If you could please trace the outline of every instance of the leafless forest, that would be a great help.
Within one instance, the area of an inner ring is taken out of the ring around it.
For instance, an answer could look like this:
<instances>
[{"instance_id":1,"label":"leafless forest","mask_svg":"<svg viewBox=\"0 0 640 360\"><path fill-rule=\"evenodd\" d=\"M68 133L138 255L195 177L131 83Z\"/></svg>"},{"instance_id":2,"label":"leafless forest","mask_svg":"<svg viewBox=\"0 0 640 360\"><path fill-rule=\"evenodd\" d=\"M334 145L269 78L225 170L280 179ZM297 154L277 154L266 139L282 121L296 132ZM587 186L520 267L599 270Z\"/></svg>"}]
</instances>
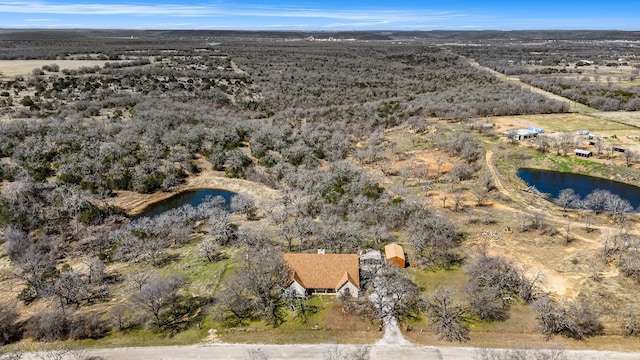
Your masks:
<instances>
[{"instance_id":1,"label":"leafless forest","mask_svg":"<svg viewBox=\"0 0 640 360\"><path fill-rule=\"evenodd\" d=\"M403 126L425 136L431 149L444 149L453 167L447 173L434 169L420 180L425 189L432 183L470 184L481 204L495 188L490 175L483 169L484 145L476 132L439 130L440 124L463 123L494 116L569 112L567 104L538 94L471 65L468 59L546 90L601 110L640 110L640 89L632 84L638 73L640 39L637 34L612 32L344 33L149 32L0 31L0 59L17 61L43 59L51 62L22 76L0 76L0 287L5 294L0 301L0 345L25 340L99 339L113 333L150 328L169 335L200 326L205 321L237 327L261 320L275 328L287 321L303 321L317 310L305 300L283 298L281 286L289 275L279 255L287 251L315 251L318 247L333 253L350 253L402 240L413 247L411 265L428 270L463 266L469 279L462 302L444 288L427 295L401 272L362 273L363 294L373 291L374 277L397 295L390 311L400 322L425 316L434 332L447 341L469 340L468 320L502 321L513 304L530 304L539 317L541 334L583 339L604 332L590 303L557 301L536 287L536 280L525 276L517 263L481 250L471 255L461 249L466 231L420 198L379 182L365 170L386 150L385 130ZM123 192L148 194L173 191L204 170L215 170L220 176L245 179L281 191L280 199L258 207L256 199L239 194L228 209L215 199L196 208L187 207L136 221L109 201ZM342 299L345 309L375 322L384 318L364 294L359 300ZM183 249L191 249L204 269L201 273L167 271L187 257ZM620 66L635 67L618 78L594 79L594 67L612 68ZM203 277L216 277L227 269L226 260L236 257L233 269L214 284L194 286ZM625 333L637 336L640 322L633 312L624 317ZM638 255L625 255L628 276L639 278ZM66 70L55 63L64 59L96 64ZM448 202L460 205L460 195L452 194Z\"/></svg>"}]
</instances>

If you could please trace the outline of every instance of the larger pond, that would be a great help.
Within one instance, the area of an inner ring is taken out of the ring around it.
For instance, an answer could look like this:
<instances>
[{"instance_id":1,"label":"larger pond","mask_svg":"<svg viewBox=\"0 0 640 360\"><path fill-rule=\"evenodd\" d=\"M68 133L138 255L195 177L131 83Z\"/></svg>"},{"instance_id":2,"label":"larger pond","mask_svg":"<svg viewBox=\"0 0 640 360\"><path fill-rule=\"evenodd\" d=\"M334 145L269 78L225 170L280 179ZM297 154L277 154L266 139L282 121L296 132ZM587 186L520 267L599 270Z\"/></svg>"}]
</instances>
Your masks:
<instances>
[{"instance_id":1,"label":"larger pond","mask_svg":"<svg viewBox=\"0 0 640 360\"><path fill-rule=\"evenodd\" d=\"M196 207L210 198L218 196L222 197L224 199L226 206L230 206L231 199L237 194L230 191L218 189L202 189L200 190L192 190L183 192L161 201L151 204L141 213L133 218L134 219L142 217L153 217L172 209L178 208L185 205L190 205Z\"/></svg>"},{"instance_id":2,"label":"larger pond","mask_svg":"<svg viewBox=\"0 0 640 360\"><path fill-rule=\"evenodd\" d=\"M640 207L640 187L635 186L602 178L578 174L526 168L523 168L518 171L518 176L530 186L534 186L538 191L549 194L556 199L561 190L569 188L571 189L582 198L594 191L596 189L606 190L621 197L626 200L635 208Z\"/></svg>"}]
</instances>

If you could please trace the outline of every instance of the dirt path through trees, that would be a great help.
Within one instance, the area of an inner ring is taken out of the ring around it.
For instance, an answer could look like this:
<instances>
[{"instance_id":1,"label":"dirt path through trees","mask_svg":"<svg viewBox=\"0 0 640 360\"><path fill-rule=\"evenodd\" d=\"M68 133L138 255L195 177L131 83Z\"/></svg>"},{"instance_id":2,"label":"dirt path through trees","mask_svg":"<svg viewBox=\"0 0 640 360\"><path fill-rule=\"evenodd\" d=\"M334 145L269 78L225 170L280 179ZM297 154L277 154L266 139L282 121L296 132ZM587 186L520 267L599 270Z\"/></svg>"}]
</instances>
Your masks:
<instances>
[{"instance_id":1,"label":"dirt path through trees","mask_svg":"<svg viewBox=\"0 0 640 360\"><path fill-rule=\"evenodd\" d=\"M472 59L467 58L470 64L475 68L489 72L494 75L500 80L513 83L530 90L533 92L540 94L552 99L566 103L569 107L569 112L586 113L590 113L597 112L598 110L561 96L530 85L521 81L521 80L515 77L511 77L503 74L492 69L481 65L479 63Z\"/></svg>"}]
</instances>

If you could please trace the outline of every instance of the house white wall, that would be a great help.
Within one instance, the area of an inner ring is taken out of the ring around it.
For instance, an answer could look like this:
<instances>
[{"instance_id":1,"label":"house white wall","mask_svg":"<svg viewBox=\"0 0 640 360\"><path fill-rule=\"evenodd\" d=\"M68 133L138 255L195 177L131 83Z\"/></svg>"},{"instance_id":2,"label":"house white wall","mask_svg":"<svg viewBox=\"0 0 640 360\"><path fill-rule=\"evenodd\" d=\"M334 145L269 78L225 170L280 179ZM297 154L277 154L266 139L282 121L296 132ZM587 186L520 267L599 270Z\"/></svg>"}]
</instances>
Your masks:
<instances>
[{"instance_id":1,"label":"house white wall","mask_svg":"<svg viewBox=\"0 0 640 360\"><path fill-rule=\"evenodd\" d=\"M357 298L359 294L359 292L358 288L349 281L348 280L345 284L340 287L337 291L338 296L343 295L343 293L347 290L345 289L349 289L349 292L352 297Z\"/></svg>"},{"instance_id":2,"label":"house white wall","mask_svg":"<svg viewBox=\"0 0 640 360\"><path fill-rule=\"evenodd\" d=\"M286 289L287 295L292 296L302 296L306 295L306 289L294 280Z\"/></svg>"}]
</instances>

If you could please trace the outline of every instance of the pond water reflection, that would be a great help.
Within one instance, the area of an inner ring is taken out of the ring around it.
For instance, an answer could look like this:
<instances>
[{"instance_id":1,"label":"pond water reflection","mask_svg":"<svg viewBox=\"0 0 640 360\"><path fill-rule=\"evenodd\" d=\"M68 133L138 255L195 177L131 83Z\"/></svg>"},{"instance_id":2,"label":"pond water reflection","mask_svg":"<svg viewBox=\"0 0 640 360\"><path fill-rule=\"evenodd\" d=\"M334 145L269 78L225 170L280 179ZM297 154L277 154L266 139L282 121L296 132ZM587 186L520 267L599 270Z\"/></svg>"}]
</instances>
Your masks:
<instances>
[{"instance_id":1,"label":"pond water reflection","mask_svg":"<svg viewBox=\"0 0 640 360\"><path fill-rule=\"evenodd\" d=\"M200 190L192 190L183 192L166 199L150 205L141 213L133 218L134 220L143 217L154 217L166 211L186 205L190 205L196 207L207 200L210 197L221 196L224 200L226 206L229 206L232 198L237 194L230 191L218 189L202 189Z\"/></svg>"},{"instance_id":2,"label":"pond water reflection","mask_svg":"<svg viewBox=\"0 0 640 360\"><path fill-rule=\"evenodd\" d=\"M594 190L599 189L606 190L621 197L626 200L636 209L640 206L640 187L635 186L602 178L572 173L525 168L518 170L518 176L528 184L535 186L538 191L549 194L556 199L560 191L568 188L573 189L576 194L583 198Z\"/></svg>"}]
</instances>

